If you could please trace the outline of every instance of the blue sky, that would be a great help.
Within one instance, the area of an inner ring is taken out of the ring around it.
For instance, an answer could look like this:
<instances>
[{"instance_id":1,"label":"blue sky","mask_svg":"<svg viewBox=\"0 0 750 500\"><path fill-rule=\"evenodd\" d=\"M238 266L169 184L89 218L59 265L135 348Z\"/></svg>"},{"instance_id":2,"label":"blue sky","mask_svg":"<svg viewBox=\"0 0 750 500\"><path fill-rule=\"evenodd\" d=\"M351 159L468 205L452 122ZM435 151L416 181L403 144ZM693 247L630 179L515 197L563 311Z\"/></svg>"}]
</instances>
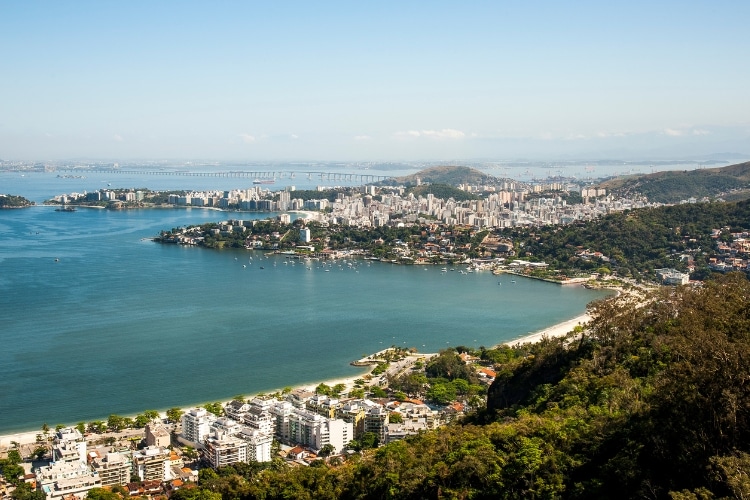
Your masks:
<instances>
[{"instance_id":1,"label":"blue sky","mask_svg":"<svg viewBox=\"0 0 750 500\"><path fill-rule=\"evenodd\" d=\"M425 160L581 157L675 157L733 151L750 154L750 43L747 33L750 1L574 2L495 1L491 2L37 2L0 2L0 159L112 158L117 159L160 158L239 160Z\"/></svg>"}]
</instances>

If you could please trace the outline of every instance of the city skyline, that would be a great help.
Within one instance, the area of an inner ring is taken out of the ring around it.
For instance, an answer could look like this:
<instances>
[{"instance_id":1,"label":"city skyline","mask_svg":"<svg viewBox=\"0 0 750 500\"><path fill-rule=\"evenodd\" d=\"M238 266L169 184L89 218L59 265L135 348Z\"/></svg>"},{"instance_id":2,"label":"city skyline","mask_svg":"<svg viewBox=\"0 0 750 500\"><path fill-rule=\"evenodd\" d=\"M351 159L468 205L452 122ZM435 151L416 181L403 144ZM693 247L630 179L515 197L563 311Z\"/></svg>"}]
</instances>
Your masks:
<instances>
[{"instance_id":1,"label":"city skyline","mask_svg":"<svg viewBox=\"0 0 750 500\"><path fill-rule=\"evenodd\" d=\"M5 76L0 83L0 159L121 158L198 158L224 160L440 160L480 158L623 157L668 157L750 152L750 67L750 42L742 35L750 6L740 1L583 4L477 2L467 5L444 2L370 5L284 3L99 3L51 4L34 1L0 6L0 58Z\"/></svg>"}]
</instances>

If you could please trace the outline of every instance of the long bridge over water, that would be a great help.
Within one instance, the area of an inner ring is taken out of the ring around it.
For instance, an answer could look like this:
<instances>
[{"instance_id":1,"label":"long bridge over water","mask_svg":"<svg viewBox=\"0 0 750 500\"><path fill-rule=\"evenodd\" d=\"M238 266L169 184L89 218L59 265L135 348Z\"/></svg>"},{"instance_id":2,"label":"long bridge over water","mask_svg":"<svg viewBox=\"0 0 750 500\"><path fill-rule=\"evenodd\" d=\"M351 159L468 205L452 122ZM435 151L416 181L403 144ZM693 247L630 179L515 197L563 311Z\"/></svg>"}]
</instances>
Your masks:
<instances>
[{"instance_id":1,"label":"long bridge over water","mask_svg":"<svg viewBox=\"0 0 750 500\"><path fill-rule=\"evenodd\" d=\"M295 179L297 175L304 176L308 179L318 178L327 181L343 181L365 183L379 182L393 177L387 176L357 173L343 173L316 171L238 171L208 172L169 170L133 170L111 169L57 169L58 172L74 173L79 174L83 172L90 173L139 175L170 176L205 177L248 178L266 181L271 181L281 178Z\"/></svg>"}]
</instances>

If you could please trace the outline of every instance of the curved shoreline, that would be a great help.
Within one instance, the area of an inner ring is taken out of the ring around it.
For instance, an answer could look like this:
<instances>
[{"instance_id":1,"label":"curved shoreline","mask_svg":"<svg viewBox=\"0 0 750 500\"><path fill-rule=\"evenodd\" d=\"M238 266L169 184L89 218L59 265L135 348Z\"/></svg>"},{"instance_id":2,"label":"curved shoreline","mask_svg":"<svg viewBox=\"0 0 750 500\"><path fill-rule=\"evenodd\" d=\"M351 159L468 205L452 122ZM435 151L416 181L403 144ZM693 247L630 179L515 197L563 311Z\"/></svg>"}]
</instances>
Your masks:
<instances>
[{"instance_id":1,"label":"curved shoreline","mask_svg":"<svg viewBox=\"0 0 750 500\"><path fill-rule=\"evenodd\" d=\"M522 336L516 339L492 346L496 348L503 345L512 346L516 346L527 343L535 343L547 338L551 338L564 336L573 330L576 326L583 325L593 319L587 312L571 319L559 323L539 331Z\"/></svg>"},{"instance_id":2,"label":"curved shoreline","mask_svg":"<svg viewBox=\"0 0 750 500\"><path fill-rule=\"evenodd\" d=\"M497 344L492 347L498 347L503 345L516 346L525 343L534 343L546 338L564 336L578 325L588 322L591 318L587 312L573 318L548 327L537 332L531 333L512 340ZM42 431L38 429L8 434L0 434L0 450L7 450L14 441L22 445L36 444L36 437ZM371 365L368 370L350 377L342 377L313 382L300 383L293 388L314 391L315 387L321 383L331 386L341 383L348 388L353 388L355 380L362 378L374 369L376 365ZM433 353L420 353L416 355L425 356L435 355ZM158 411L164 419L166 409ZM272 390L266 393L280 392L282 388L276 391ZM200 406L199 402L190 407ZM132 417L136 415L122 415ZM221 401L226 404L229 401ZM189 408L181 408L185 410Z\"/></svg>"}]
</instances>

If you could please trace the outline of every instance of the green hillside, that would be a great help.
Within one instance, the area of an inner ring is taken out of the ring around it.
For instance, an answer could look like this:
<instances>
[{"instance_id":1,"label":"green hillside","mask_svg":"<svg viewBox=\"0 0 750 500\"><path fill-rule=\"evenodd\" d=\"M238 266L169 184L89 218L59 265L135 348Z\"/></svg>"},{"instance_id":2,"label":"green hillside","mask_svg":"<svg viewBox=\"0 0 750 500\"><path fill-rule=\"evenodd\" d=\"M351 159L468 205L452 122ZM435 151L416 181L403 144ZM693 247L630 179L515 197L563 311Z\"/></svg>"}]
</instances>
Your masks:
<instances>
[{"instance_id":1,"label":"green hillside","mask_svg":"<svg viewBox=\"0 0 750 500\"><path fill-rule=\"evenodd\" d=\"M624 276L653 278L654 269L669 267L683 269L685 265L679 258L682 253L694 254L697 271L705 271L709 258L715 250L716 241L711 238L711 230L715 228L728 227L735 232L750 230L750 200L741 202L684 204L614 213L599 219L575 225L561 226L547 226L529 229L521 228L504 230L503 234L512 238L518 247L523 249L523 255L548 263L553 269L592 271L602 265ZM583 249L601 252L611 260L605 264L595 260L583 260L576 256Z\"/></svg>"},{"instance_id":2,"label":"green hillside","mask_svg":"<svg viewBox=\"0 0 750 500\"><path fill-rule=\"evenodd\" d=\"M719 168L703 169L687 171L667 171L637 176L619 178L606 181L601 186L618 195L631 196L635 194L640 194L647 197L651 201L666 203L674 203L693 197L699 199L705 197L714 198L720 196L726 198L750 198L750 162L746 162Z\"/></svg>"},{"instance_id":3,"label":"green hillside","mask_svg":"<svg viewBox=\"0 0 750 500\"><path fill-rule=\"evenodd\" d=\"M30 206L35 204L27 199L21 196L12 195L8 194L0 194L0 209L7 208L21 208Z\"/></svg>"},{"instance_id":4,"label":"green hillside","mask_svg":"<svg viewBox=\"0 0 750 500\"><path fill-rule=\"evenodd\" d=\"M450 197L457 201L461 201L478 199L478 197L466 191L461 190L446 184L436 183L431 183L431 184L416 186L412 186L407 189L407 193L411 193L417 196L427 196L428 194L432 194L437 198L448 200Z\"/></svg>"},{"instance_id":5,"label":"green hillside","mask_svg":"<svg viewBox=\"0 0 750 500\"><path fill-rule=\"evenodd\" d=\"M422 170L412 175L396 178L394 183L409 185L416 185L418 177L422 183L444 184L456 187L460 184L468 184L473 185L489 183L493 183L497 181L495 177L484 173L478 170L467 167L457 166L438 166Z\"/></svg>"}]
</instances>

